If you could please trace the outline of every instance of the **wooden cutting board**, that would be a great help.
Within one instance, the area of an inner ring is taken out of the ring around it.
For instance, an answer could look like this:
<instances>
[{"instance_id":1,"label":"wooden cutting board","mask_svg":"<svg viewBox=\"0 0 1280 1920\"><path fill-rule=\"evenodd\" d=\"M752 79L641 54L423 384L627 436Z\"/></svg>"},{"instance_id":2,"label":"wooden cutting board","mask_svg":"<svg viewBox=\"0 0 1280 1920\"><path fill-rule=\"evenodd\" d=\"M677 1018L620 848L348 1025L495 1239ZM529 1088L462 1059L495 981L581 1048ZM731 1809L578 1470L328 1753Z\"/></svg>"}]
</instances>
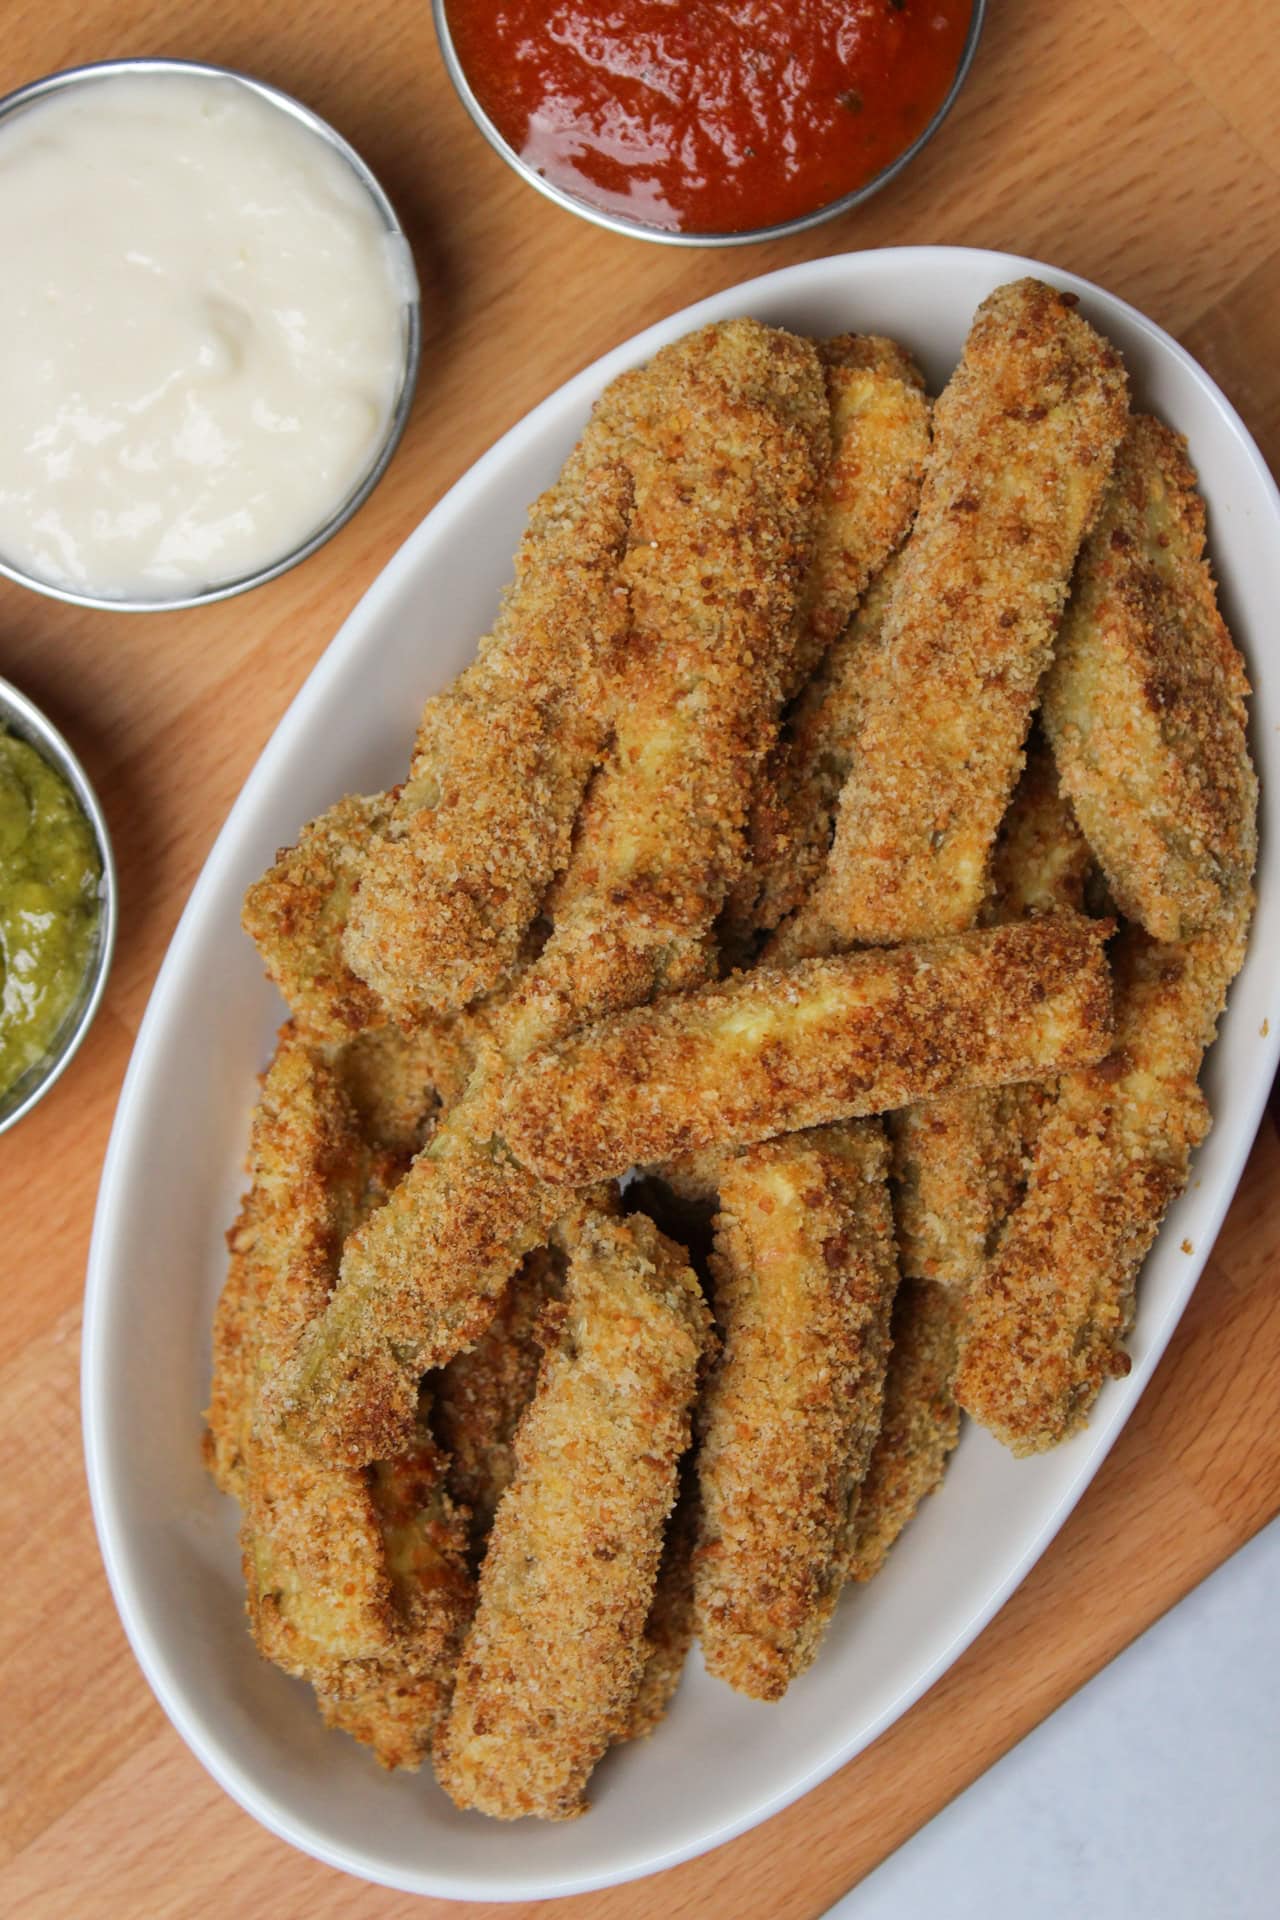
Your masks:
<instances>
[{"instance_id":1,"label":"wooden cutting board","mask_svg":"<svg viewBox=\"0 0 1280 1920\"><path fill-rule=\"evenodd\" d=\"M1280 465L1280 125L1272 0L1243 0L1225 12L1183 0L996 0L970 85L943 133L903 177L862 212L792 241L724 253L660 249L600 232L536 198L480 141L453 97L435 52L427 0L134 0L5 0L0 89L88 59L162 51L239 66L300 95L356 142L391 190L417 246L428 317L424 376L406 442L374 500L330 546L292 576L221 608L142 618L76 611L0 585L0 669L44 706L81 751L108 811L120 860L124 927L107 1003L84 1054L44 1104L0 1145L7 1302L0 1337L0 1911L40 1920L200 1920L225 1904L242 1919L307 1913L311 1920L427 1920L464 1910L361 1886L300 1857L260 1829L216 1788L165 1723L125 1645L96 1554L79 1449L77 1377L82 1276L99 1165L128 1052L166 942L219 824L288 701L352 604L422 515L491 440L570 373L636 329L702 295L782 264L852 248L941 241L1023 251L1096 278L1174 331L1226 387L1274 465ZM621 1920L730 1915L736 1920L811 1920L1272 1516L1280 1505L1280 1429L1273 1383L1280 1367L1280 1139L1269 1121L1193 1304L1141 1408L1066 1530L996 1622L931 1694L860 1760L756 1833L657 1879L541 1909Z\"/></svg>"}]
</instances>

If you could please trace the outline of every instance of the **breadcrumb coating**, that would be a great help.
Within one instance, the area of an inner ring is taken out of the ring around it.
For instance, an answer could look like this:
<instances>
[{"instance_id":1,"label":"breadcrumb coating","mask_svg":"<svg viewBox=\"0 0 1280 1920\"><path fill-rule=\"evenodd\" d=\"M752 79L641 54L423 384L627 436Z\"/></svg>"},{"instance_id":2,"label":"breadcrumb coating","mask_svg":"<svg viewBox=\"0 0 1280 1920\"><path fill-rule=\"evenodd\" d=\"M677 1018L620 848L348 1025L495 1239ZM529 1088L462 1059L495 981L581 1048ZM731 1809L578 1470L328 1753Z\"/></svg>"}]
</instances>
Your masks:
<instances>
[{"instance_id":1,"label":"breadcrumb coating","mask_svg":"<svg viewBox=\"0 0 1280 1920\"><path fill-rule=\"evenodd\" d=\"M781 1133L879 1112L962 1086L1005 1084L1100 1058L1111 1042L1110 984L1102 948L1111 926L1066 914L912 947L868 951L781 968L768 967L590 1028L532 1056L507 1084L503 1120L506 1142L527 1167L547 1180L581 1184L706 1147L743 1145Z\"/></svg>"},{"instance_id":2,"label":"breadcrumb coating","mask_svg":"<svg viewBox=\"0 0 1280 1920\"><path fill-rule=\"evenodd\" d=\"M370 1028L341 1044L324 1050L352 1107L361 1139L368 1145L401 1156L406 1162L425 1142L439 1109L438 1089L441 1078L441 1036L431 1030L409 1036L389 1023Z\"/></svg>"},{"instance_id":3,"label":"breadcrumb coating","mask_svg":"<svg viewBox=\"0 0 1280 1920\"><path fill-rule=\"evenodd\" d=\"M458 1009L493 986L516 961L521 939L540 907L547 885L567 859L574 818L612 720L613 672L627 632L627 596L619 573L631 516L632 485L607 408L599 410L556 483L535 503L516 557L515 580L475 661L424 708L407 781L368 845L344 938L345 958L402 1023Z\"/></svg>"},{"instance_id":4,"label":"breadcrumb coating","mask_svg":"<svg viewBox=\"0 0 1280 1920\"><path fill-rule=\"evenodd\" d=\"M754 1698L776 1700L815 1657L844 1582L851 1518L880 1424L891 1310L898 1274L887 1185L887 1147L880 1126L865 1121L787 1137L733 1156L723 1171L713 1268L716 1321L723 1344L700 1414L699 1474L704 1518L695 1563L695 1606L707 1670Z\"/></svg>"},{"instance_id":5,"label":"breadcrumb coating","mask_svg":"<svg viewBox=\"0 0 1280 1920\"><path fill-rule=\"evenodd\" d=\"M1147 415L1136 417L1121 449L1099 522L1083 548L1073 596L1044 692L1044 716L1065 787L1121 910L1159 940L1186 940L1228 917L1252 873L1256 854L1256 779L1246 744L1246 669L1217 608L1212 577L1204 553L1206 514L1183 438Z\"/></svg>"},{"instance_id":6,"label":"breadcrumb coating","mask_svg":"<svg viewBox=\"0 0 1280 1920\"><path fill-rule=\"evenodd\" d=\"M919 512L896 580L882 643L865 661L860 723L850 776L841 795L830 860L808 901L780 932L773 958L855 942L888 943L966 928L974 922L986 891L989 853L1018 774L1038 683L1049 659L1079 545L1096 515L1128 411L1120 356L1074 311L1074 300L1032 279L998 288L980 307L959 366L937 404Z\"/></svg>"},{"instance_id":7,"label":"breadcrumb coating","mask_svg":"<svg viewBox=\"0 0 1280 1920\"><path fill-rule=\"evenodd\" d=\"M350 1729L373 1745L386 1764L416 1764L445 1699L451 1662L471 1598L461 1519L444 1493L442 1459L421 1427L400 1459L354 1472L319 1462L261 1418L262 1390L329 1296L343 1240L367 1207L381 1200L402 1162L363 1135L337 1063L292 1024L283 1028L253 1122L249 1191L229 1240L232 1266L215 1321L215 1359L206 1454L219 1486L238 1497L243 1515L241 1542L251 1628L262 1654L290 1673L310 1681L328 1704L362 1702ZM421 1735L411 1753L410 1720Z\"/></svg>"},{"instance_id":8,"label":"breadcrumb coating","mask_svg":"<svg viewBox=\"0 0 1280 1920\"><path fill-rule=\"evenodd\" d=\"M297 844L280 849L272 867L246 891L241 923L258 948L265 967L296 1019L318 1038L339 1041L387 1018L380 997L349 967L341 950L353 893L370 838L386 822L394 797L391 793L368 796L348 795L300 830Z\"/></svg>"},{"instance_id":9,"label":"breadcrumb coating","mask_svg":"<svg viewBox=\"0 0 1280 1920\"><path fill-rule=\"evenodd\" d=\"M627 418L635 498L631 548L622 567L633 615L627 675L613 747L587 798L569 866L552 899L552 934L504 1004L490 1015L491 1040L468 1095L454 1106L391 1199L346 1245L339 1289L274 1390L276 1412L331 1457L353 1464L394 1451L411 1420L417 1374L445 1363L482 1333L498 1294L523 1256L544 1240L569 1198L518 1167L496 1135L503 1073L530 1048L707 972L714 961L711 930L743 857L743 826L755 778L774 737L828 430L821 369L812 346L748 320L702 329L611 388L610 407Z\"/></svg>"},{"instance_id":10,"label":"breadcrumb coating","mask_svg":"<svg viewBox=\"0 0 1280 1920\"><path fill-rule=\"evenodd\" d=\"M623 1722L613 1735L614 1744L647 1737L661 1723L677 1690L696 1631L694 1600L693 1559L699 1531L700 1506L693 1450L682 1456L679 1473L679 1492L665 1534L651 1605L646 1620L642 1646L643 1664L640 1682Z\"/></svg>"},{"instance_id":11,"label":"breadcrumb coating","mask_svg":"<svg viewBox=\"0 0 1280 1920\"><path fill-rule=\"evenodd\" d=\"M848 1577L863 1584L879 1572L891 1547L926 1496L941 1483L948 1458L959 1440L960 1414L952 1391L957 1361L958 1305L955 1296L937 1284L904 1279L894 1302L891 1327L891 1352L885 1387L882 1424L863 1483L855 1516Z\"/></svg>"},{"instance_id":12,"label":"breadcrumb coating","mask_svg":"<svg viewBox=\"0 0 1280 1920\"><path fill-rule=\"evenodd\" d=\"M682 1253L641 1216L607 1219L588 1213L576 1233L561 1306L549 1310L554 1331L533 1402L516 1436L516 1475L499 1505L481 1575L476 1612L461 1655L451 1709L436 1739L433 1757L438 1779L457 1805L501 1817L568 1818L584 1810L588 1774L626 1721L644 1671L646 1622L654 1592L665 1526L676 1499L678 1462L688 1444L698 1365L709 1330L709 1314Z\"/></svg>"},{"instance_id":13,"label":"breadcrumb coating","mask_svg":"<svg viewBox=\"0 0 1280 1920\"><path fill-rule=\"evenodd\" d=\"M411 1044L391 1020L376 993L348 967L341 950L352 894L372 834L389 817L393 794L346 797L302 829L297 844L280 850L274 864L245 894L241 924L258 947L268 975L286 1000L299 1030L341 1052L350 1089L358 1103L386 1100L380 1084L389 1076L415 1101L406 1077L416 1075L421 1060L423 1084L448 1103L465 1088L472 1056L465 1032L457 1022L443 1018L421 1021ZM358 1035L359 1047L348 1046Z\"/></svg>"},{"instance_id":14,"label":"breadcrumb coating","mask_svg":"<svg viewBox=\"0 0 1280 1920\"><path fill-rule=\"evenodd\" d=\"M929 436L929 407L920 370L900 346L883 338L848 334L819 343L831 419L832 451L816 506L815 544L798 611L798 633L787 695L802 688L847 623L873 575L903 540L916 511Z\"/></svg>"},{"instance_id":15,"label":"breadcrumb coating","mask_svg":"<svg viewBox=\"0 0 1280 1920\"><path fill-rule=\"evenodd\" d=\"M751 866L732 903L734 912L722 934L729 953L751 951L757 934L770 932L805 902L827 862L840 794L851 771L868 660L883 643L886 621L903 558L901 550L890 559L868 587L861 605L794 703L751 818ZM797 937L795 958L804 943Z\"/></svg>"},{"instance_id":16,"label":"breadcrumb coating","mask_svg":"<svg viewBox=\"0 0 1280 1920\"><path fill-rule=\"evenodd\" d=\"M1187 1184L1191 1152L1208 1131L1209 1115L1196 1078L1247 943L1248 905L1243 905L1232 927L1181 945L1156 942L1136 928L1125 927L1114 958L1117 1019L1115 1048L1098 1066L1064 1075L1033 1152L1027 1195L1009 1220L989 1266L968 1295L956 1392L961 1405L1018 1455L1049 1449L1085 1423L1105 1379L1129 1371L1123 1345L1132 1321L1137 1275L1168 1206Z\"/></svg>"},{"instance_id":17,"label":"breadcrumb coating","mask_svg":"<svg viewBox=\"0 0 1280 1920\"><path fill-rule=\"evenodd\" d=\"M455 1502L469 1511L472 1560L479 1564L499 1500L510 1483L514 1469L513 1438L535 1391L543 1350L537 1334L546 1304L563 1296L563 1263L557 1249L546 1247L529 1254L506 1287L493 1318L474 1346L454 1358L433 1381L434 1426L449 1456L448 1485Z\"/></svg>"},{"instance_id":18,"label":"breadcrumb coating","mask_svg":"<svg viewBox=\"0 0 1280 1920\"><path fill-rule=\"evenodd\" d=\"M745 861L745 821L794 670L799 594L812 557L815 501L829 453L829 424L822 369L812 344L746 320L702 330L664 351L628 393L635 419L632 454L636 493L631 545L624 566L633 622L614 744L583 805L569 868L549 899L553 931L539 959L522 978L495 1029L508 1058L518 1058L551 1035L702 980L714 970L713 924Z\"/></svg>"},{"instance_id":19,"label":"breadcrumb coating","mask_svg":"<svg viewBox=\"0 0 1280 1920\"><path fill-rule=\"evenodd\" d=\"M900 1110L890 1117L899 1244L904 1275L965 1286L981 1272L997 1231L1025 1187L1027 1152L1045 1096L1043 1090L1020 1087L969 1090ZM993 887L983 915L986 924L1003 924L1034 914L1082 908L1092 858L1059 786L1052 760L1044 741L1033 733L1027 763L997 841L992 866Z\"/></svg>"}]
</instances>

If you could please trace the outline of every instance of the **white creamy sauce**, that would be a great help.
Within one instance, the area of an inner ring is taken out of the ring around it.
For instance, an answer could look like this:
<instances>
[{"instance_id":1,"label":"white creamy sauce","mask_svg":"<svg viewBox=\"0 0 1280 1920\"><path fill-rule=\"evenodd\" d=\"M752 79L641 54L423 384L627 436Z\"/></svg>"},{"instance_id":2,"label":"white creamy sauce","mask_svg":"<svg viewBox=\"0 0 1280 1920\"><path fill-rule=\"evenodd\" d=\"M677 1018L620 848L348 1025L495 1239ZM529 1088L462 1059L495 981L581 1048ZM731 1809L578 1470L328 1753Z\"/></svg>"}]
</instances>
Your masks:
<instances>
[{"instance_id":1,"label":"white creamy sauce","mask_svg":"<svg viewBox=\"0 0 1280 1920\"><path fill-rule=\"evenodd\" d=\"M411 262L352 168L316 133L244 86L220 77L162 73L112 77L67 88L0 124L0 559L51 584L103 597L166 600L237 579L282 559L320 529L372 464L395 404L404 361L405 301L413 286Z\"/></svg>"}]
</instances>

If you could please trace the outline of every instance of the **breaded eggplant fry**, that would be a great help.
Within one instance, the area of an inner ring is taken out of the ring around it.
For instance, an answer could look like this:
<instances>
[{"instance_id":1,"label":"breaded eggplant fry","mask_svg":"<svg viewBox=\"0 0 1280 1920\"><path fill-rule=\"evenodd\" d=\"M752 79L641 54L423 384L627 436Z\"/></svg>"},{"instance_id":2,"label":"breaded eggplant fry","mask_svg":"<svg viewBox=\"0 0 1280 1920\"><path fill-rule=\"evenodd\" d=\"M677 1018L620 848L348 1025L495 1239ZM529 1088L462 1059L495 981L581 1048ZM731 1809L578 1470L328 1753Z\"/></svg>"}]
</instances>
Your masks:
<instances>
[{"instance_id":1,"label":"breaded eggplant fry","mask_svg":"<svg viewBox=\"0 0 1280 1920\"><path fill-rule=\"evenodd\" d=\"M711 930L743 857L742 827L756 774L774 737L828 430L821 369L812 347L750 321L705 329L658 355L649 369L625 377L611 405L629 410L635 508L624 578L631 597L633 645L613 748L587 799L568 869L555 893L552 936L491 1022L501 1044L385 1206L350 1240L335 1298L279 1386L276 1411L333 1457L354 1463L395 1451L411 1417L416 1377L476 1340L519 1259L544 1240L568 1197L533 1180L502 1147L496 1109L503 1066L590 1019L620 1011L683 979L703 979L713 964Z\"/></svg>"},{"instance_id":2,"label":"breaded eggplant fry","mask_svg":"<svg viewBox=\"0 0 1280 1920\"><path fill-rule=\"evenodd\" d=\"M470 1595L463 1526L443 1490L443 1463L425 1434L416 1434L405 1457L365 1472L329 1467L291 1442L261 1418L262 1390L329 1295L342 1242L367 1206L381 1200L403 1161L365 1140L336 1063L294 1027L287 1026L265 1080L253 1128L250 1189L231 1235L232 1266L215 1325L215 1366L206 1449L215 1478L243 1507L242 1550L251 1627L261 1652L290 1673L309 1680L330 1702L362 1697L368 1736L384 1752L376 1701L388 1686L399 1688L401 1718L412 1709L424 1726L438 1714ZM385 1759L406 1751L404 1736L387 1727ZM408 1541L415 1541L411 1583L402 1574ZM397 1492L394 1511L380 1495L387 1487Z\"/></svg>"},{"instance_id":3,"label":"breaded eggplant fry","mask_svg":"<svg viewBox=\"0 0 1280 1920\"><path fill-rule=\"evenodd\" d=\"M343 1052L344 1070L359 1107L361 1084L370 1098L382 1074L389 1073L408 1090L406 1076L417 1076L420 1058L423 1082L447 1104L462 1092L473 1061L463 1029L445 1018L422 1022L409 1044L390 1020L379 998L348 966L341 950L352 892L372 831L387 818L394 795L348 796L301 830L296 846L281 849L272 868L246 892L241 923L256 943L268 974L285 999L300 1030L333 1048L344 1049L358 1035L359 1045Z\"/></svg>"},{"instance_id":4,"label":"breaded eggplant fry","mask_svg":"<svg viewBox=\"0 0 1280 1920\"><path fill-rule=\"evenodd\" d=\"M885 1386L883 1419L856 1507L848 1577L864 1583L879 1573L889 1550L922 1501L941 1482L946 1464L959 1439L960 1415L953 1392L957 1355L958 1302L948 1290L932 1283L903 1280L895 1299L891 1327L891 1353Z\"/></svg>"},{"instance_id":5,"label":"breaded eggplant fry","mask_svg":"<svg viewBox=\"0 0 1280 1920\"><path fill-rule=\"evenodd\" d=\"M472 1560L480 1561L498 1503L511 1480L514 1468L513 1442L517 1428L534 1394L543 1350L536 1333L546 1304L562 1297L564 1264L558 1250L547 1246L528 1255L505 1289L493 1319L473 1347L455 1357L433 1382L434 1426L449 1456L448 1484L455 1501L469 1511Z\"/></svg>"},{"instance_id":6,"label":"breaded eggplant fry","mask_svg":"<svg viewBox=\"0 0 1280 1920\"><path fill-rule=\"evenodd\" d=\"M711 930L745 859L744 824L761 770L773 744L794 660L800 591L812 556L814 502L828 456L829 430L822 370L811 344L743 320L693 335L658 357L631 396L636 500L632 545L623 570L633 614L629 658L613 747L585 802L569 868L548 902L554 929L541 957L518 984L495 1030L507 1058L516 1059L551 1035L700 981L715 969Z\"/></svg>"},{"instance_id":7,"label":"breaded eggplant fry","mask_svg":"<svg viewBox=\"0 0 1280 1920\"><path fill-rule=\"evenodd\" d=\"M306 1331L293 1358L266 1387L266 1408L285 1429L336 1463L353 1466L398 1452L413 1421L418 1377L473 1345L491 1320L497 1299L523 1258L544 1243L573 1198L572 1191L539 1181L508 1153L497 1131L499 1080L478 1086L447 1113L395 1191L344 1244L339 1281L322 1316Z\"/></svg>"},{"instance_id":8,"label":"breaded eggplant fry","mask_svg":"<svg viewBox=\"0 0 1280 1920\"><path fill-rule=\"evenodd\" d=\"M273 866L245 893L241 924L257 946L269 977L276 984L295 1018L319 1039L338 1041L386 1019L386 1010L377 995L348 965L341 950L353 891L371 836L384 825L394 800L390 793L368 796L348 795L303 828L295 845L280 850Z\"/></svg>"},{"instance_id":9,"label":"breaded eggplant fry","mask_svg":"<svg viewBox=\"0 0 1280 1920\"><path fill-rule=\"evenodd\" d=\"M481 1576L476 1612L461 1655L451 1709L436 1738L433 1757L438 1779L457 1804L501 1817L568 1818L584 1810L586 1778L626 1720L644 1672L646 1622L654 1592L666 1522L676 1499L678 1461L688 1445L698 1366L709 1331L709 1314L683 1253L641 1217L606 1219L588 1212L575 1236L555 1340L547 1353L535 1398L516 1437L516 1475L499 1506Z\"/></svg>"},{"instance_id":10,"label":"breaded eggplant fry","mask_svg":"<svg viewBox=\"0 0 1280 1920\"><path fill-rule=\"evenodd\" d=\"M1120 909L1158 940L1185 940L1219 922L1248 883L1256 855L1256 779L1246 746L1246 669L1216 606L1212 577L1204 555L1205 511L1183 439L1151 417L1138 416L1122 446L1098 525L1085 543L1070 605L1044 691L1044 716L1064 784Z\"/></svg>"},{"instance_id":11,"label":"breaded eggplant fry","mask_svg":"<svg viewBox=\"0 0 1280 1920\"><path fill-rule=\"evenodd\" d=\"M835 449L818 508L816 556L806 581L792 693L798 695L765 773L750 821L748 867L727 903L720 930L724 951L735 959L749 957L757 932L770 930L803 900L827 853L838 794L848 773L848 750L855 724L859 653L879 627L888 592L876 577L900 545L915 515L929 436L929 409L918 368L892 342L852 334L823 343ZM849 623L865 594L867 599L851 629Z\"/></svg>"},{"instance_id":12,"label":"breaded eggplant fry","mask_svg":"<svg viewBox=\"0 0 1280 1920\"><path fill-rule=\"evenodd\" d=\"M440 1079L450 1077L446 1067L442 1075L442 1035L433 1029L408 1036L391 1023L367 1029L342 1045L325 1049L354 1112L361 1139L371 1147L401 1156L405 1162L422 1147L438 1112Z\"/></svg>"},{"instance_id":13,"label":"breaded eggplant fry","mask_svg":"<svg viewBox=\"0 0 1280 1920\"><path fill-rule=\"evenodd\" d=\"M1231 928L1181 945L1154 942L1137 928L1125 928L1115 958L1117 1023L1115 1050L1094 1068L1065 1074L1034 1151L1026 1197L1010 1218L987 1269L968 1295L956 1394L960 1404L1017 1454L1051 1448L1085 1423L1105 1379L1129 1371L1123 1344L1131 1324L1137 1274L1168 1206L1186 1186L1191 1152L1208 1130L1209 1115L1196 1081L1204 1051L1213 1037L1229 984L1243 959L1248 916L1247 902Z\"/></svg>"},{"instance_id":14,"label":"breaded eggplant fry","mask_svg":"<svg viewBox=\"0 0 1280 1920\"><path fill-rule=\"evenodd\" d=\"M677 1689L695 1636L693 1558L698 1538L700 1507L693 1449L682 1457L679 1473L679 1493L667 1527L653 1595L643 1637L643 1665L640 1683L623 1723L613 1736L615 1744L649 1736L664 1718Z\"/></svg>"},{"instance_id":15,"label":"breaded eggplant fry","mask_svg":"<svg viewBox=\"0 0 1280 1920\"><path fill-rule=\"evenodd\" d=\"M967 1285L981 1272L999 1226L1018 1200L1025 1182L1025 1156L1043 1103L1044 1089L1021 1087L975 1089L900 1110L890 1117L899 1247L904 1275L956 1285ZM993 890L983 915L986 924L1008 923L1031 914L1082 909L1091 862L1090 851L1058 786L1052 759L1041 737L1033 733L1027 764L997 842L992 864Z\"/></svg>"},{"instance_id":16,"label":"breaded eggplant fry","mask_svg":"<svg viewBox=\"0 0 1280 1920\"><path fill-rule=\"evenodd\" d=\"M784 958L853 942L892 943L972 926L986 892L989 854L1021 766L1022 748L1041 675L1047 666L1079 544L1094 520L1127 416L1124 373L1117 353L1075 312L1073 300L1034 280L998 288L979 309L960 365L937 404L920 508L896 581L882 643L865 662L860 721L851 771L840 800L831 857L809 900L781 932L769 957Z\"/></svg>"},{"instance_id":17,"label":"breaded eggplant fry","mask_svg":"<svg viewBox=\"0 0 1280 1920\"><path fill-rule=\"evenodd\" d=\"M339 1077L314 1044L291 1023L282 1028L254 1115L249 1160L251 1183L227 1240L231 1256L228 1278L214 1320L214 1362L206 1447L210 1467L221 1490L241 1499L260 1372L275 1362L271 1347L322 1305L343 1240L358 1218L370 1167Z\"/></svg>"},{"instance_id":18,"label":"breaded eggplant fry","mask_svg":"<svg viewBox=\"0 0 1280 1920\"><path fill-rule=\"evenodd\" d=\"M729 952L749 952L758 933L769 933L802 905L818 879L828 856L839 797L849 776L861 709L861 696L867 659L882 643L885 621L903 559L899 550L870 584L861 606L795 702L751 819L751 865L731 904L722 935Z\"/></svg>"},{"instance_id":19,"label":"breaded eggplant fry","mask_svg":"<svg viewBox=\"0 0 1280 1920\"><path fill-rule=\"evenodd\" d=\"M816 509L816 545L802 594L796 650L786 692L792 697L806 682L847 623L872 577L903 539L916 512L929 436L929 407L918 367L895 343L872 336L845 335L820 343L831 417L832 453Z\"/></svg>"},{"instance_id":20,"label":"breaded eggplant fry","mask_svg":"<svg viewBox=\"0 0 1280 1920\"><path fill-rule=\"evenodd\" d=\"M612 718L612 679L627 627L627 601L619 574L631 515L631 480L607 412L599 412L557 482L534 505L496 625L473 664L425 707L407 780L366 852L344 939L345 958L403 1024L458 1009L492 987L511 967L548 886L567 858L574 819Z\"/></svg>"},{"instance_id":21,"label":"breaded eggplant fry","mask_svg":"<svg viewBox=\"0 0 1280 1920\"><path fill-rule=\"evenodd\" d=\"M982 915L982 924L993 925L1064 910L1084 911L1093 857L1058 778L1052 755L1038 727L1029 740L1025 767L999 835L992 857L992 889Z\"/></svg>"},{"instance_id":22,"label":"breaded eggplant fry","mask_svg":"<svg viewBox=\"0 0 1280 1920\"><path fill-rule=\"evenodd\" d=\"M545 1179L580 1185L705 1147L744 1145L795 1129L876 1113L962 1086L1005 1084L1099 1059L1111 1043L1110 983L1102 947L1111 925L1065 914L911 947L875 950L753 972L583 1031L532 1056L508 1083L504 1103L505 1138L525 1165Z\"/></svg>"},{"instance_id":23,"label":"breaded eggplant fry","mask_svg":"<svg viewBox=\"0 0 1280 1920\"><path fill-rule=\"evenodd\" d=\"M772 1141L732 1157L723 1172L713 1269L716 1321L723 1345L700 1415L699 1474L704 1518L695 1563L695 1606L707 1670L752 1697L774 1701L815 1658L845 1577L851 1518L880 1424L892 1302L898 1281L883 1129L873 1122L858 1122Z\"/></svg>"},{"instance_id":24,"label":"breaded eggplant fry","mask_svg":"<svg viewBox=\"0 0 1280 1920\"><path fill-rule=\"evenodd\" d=\"M384 1767L414 1769L425 1759L437 1724L447 1704L461 1634L474 1602L473 1584L461 1551L460 1516L446 1492L446 1463L428 1431L429 1406L424 1397L414 1442L396 1461L375 1464L367 1473L397 1618L403 1629L349 1696L320 1694L317 1699L326 1724L342 1729L370 1748Z\"/></svg>"},{"instance_id":25,"label":"breaded eggplant fry","mask_svg":"<svg viewBox=\"0 0 1280 1920\"><path fill-rule=\"evenodd\" d=\"M1023 1179L1023 1145L1019 1086L970 1089L906 1107L886 1117L893 1153L893 1192L903 1275L963 1287L980 1274L994 1233L1017 1201Z\"/></svg>"}]
</instances>

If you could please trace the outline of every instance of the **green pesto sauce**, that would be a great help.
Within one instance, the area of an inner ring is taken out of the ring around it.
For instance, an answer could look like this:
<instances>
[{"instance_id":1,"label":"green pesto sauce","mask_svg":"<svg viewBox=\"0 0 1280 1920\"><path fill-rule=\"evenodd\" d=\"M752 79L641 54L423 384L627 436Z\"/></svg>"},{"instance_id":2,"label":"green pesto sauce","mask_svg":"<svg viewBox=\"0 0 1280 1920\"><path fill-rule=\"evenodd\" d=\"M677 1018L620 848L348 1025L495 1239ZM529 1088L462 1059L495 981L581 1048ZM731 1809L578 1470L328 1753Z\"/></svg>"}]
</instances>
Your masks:
<instances>
[{"instance_id":1,"label":"green pesto sauce","mask_svg":"<svg viewBox=\"0 0 1280 1920\"><path fill-rule=\"evenodd\" d=\"M0 730L0 1095L47 1053L77 995L91 956L99 914L101 863L93 830L66 783L28 743Z\"/></svg>"}]
</instances>

